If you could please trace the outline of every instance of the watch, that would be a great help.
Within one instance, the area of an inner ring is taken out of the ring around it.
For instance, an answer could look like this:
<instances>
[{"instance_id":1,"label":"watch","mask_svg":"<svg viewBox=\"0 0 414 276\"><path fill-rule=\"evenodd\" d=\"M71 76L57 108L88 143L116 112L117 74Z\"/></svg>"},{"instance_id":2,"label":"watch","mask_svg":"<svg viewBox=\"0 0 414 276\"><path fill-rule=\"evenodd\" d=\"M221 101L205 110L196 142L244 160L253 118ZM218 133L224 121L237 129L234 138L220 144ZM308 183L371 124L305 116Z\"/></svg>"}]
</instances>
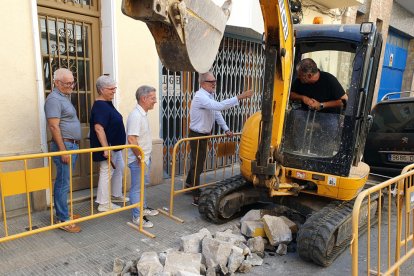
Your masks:
<instances>
[{"instance_id":1,"label":"watch","mask_svg":"<svg viewBox=\"0 0 414 276\"><path fill-rule=\"evenodd\" d=\"M322 103L320 103L320 108L318 109L322 110L324 108L324 104Z\"/></svg>"}]
</instances>

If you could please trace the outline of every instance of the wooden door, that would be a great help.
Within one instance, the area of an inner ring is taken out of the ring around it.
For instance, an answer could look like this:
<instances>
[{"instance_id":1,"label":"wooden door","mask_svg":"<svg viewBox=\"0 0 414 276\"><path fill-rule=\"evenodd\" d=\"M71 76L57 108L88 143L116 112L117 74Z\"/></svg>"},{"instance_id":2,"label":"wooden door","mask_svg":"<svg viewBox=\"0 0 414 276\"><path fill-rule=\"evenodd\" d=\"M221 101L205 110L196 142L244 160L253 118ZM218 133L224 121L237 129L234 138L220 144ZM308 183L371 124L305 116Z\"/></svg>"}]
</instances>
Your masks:
<instances>
[{"instance_id":1,"label":"wooden door","mask_svg":"<svg viewBox=\"0 0 414 276\"><path fill-rule=\"evenodd\" d=\"M71 11L72 10L64 11L50 7L38 6L38 13L39 27L43 72L43 78L46 98L53 88L53 72L58 68L62 67L70 69L73 73L76 83L74 90L71 96L71 100L77 111L78 117L81 123L82 131L82 139L80 144L80 148L89 148L89 117L91 106L95 97L95 82L101 71L101 65L99 17L86 15ZM86 154L82 154L78 160L73 175L73 190L86 189L90 187L90 157ZM48 140L51 141L51 136L48 132ZM95 165L94 173L98 172ZM57 5L52 1L52 5Z\"/></svg>"}]
</instances>

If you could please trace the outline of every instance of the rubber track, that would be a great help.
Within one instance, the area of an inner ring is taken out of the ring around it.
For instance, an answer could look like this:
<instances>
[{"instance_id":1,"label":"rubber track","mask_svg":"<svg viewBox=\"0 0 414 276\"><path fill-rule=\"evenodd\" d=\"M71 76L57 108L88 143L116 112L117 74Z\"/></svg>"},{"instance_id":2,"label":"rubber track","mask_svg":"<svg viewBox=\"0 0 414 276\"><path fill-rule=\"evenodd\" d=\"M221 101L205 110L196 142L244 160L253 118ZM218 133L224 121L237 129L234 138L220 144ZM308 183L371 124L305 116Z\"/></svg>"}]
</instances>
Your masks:
<instances>
[{"instance_id":1,"label":"rubber track","mask_svg":"<svg viewBox=\"0 0 414 276\"><path fill-rule=\"evenodd\" d=\"M219 182L214 185L209 186L201 192L198 209L201 216L206 220L213 223L217 224L221 224L231 220L234 216L227 218L221 216L218 209L221 201L225 196L233 192L233 191L237 191L247 185L247 183L240 174L231 178L226 179Z\"/></svg>"},{"instance_id":2,"label":"rubber track","mask_svg":"<svg viewBox=\"0 0 414 276\"><path fill-rule=\"evenodd\" d=\"M323 208L311 216L300 229L297 238L298 252L301 258L308 261L312 261L323 266L329 266L336 256L331 255L337 250L332 250L331 254L327 255L327 248L331 239L333 238L336 230L346 219L352 211L352 204L346 204L350 202L333 202Z\"/></svg>"},{"instance_id":3,"label":"rubber track","mask_svg":"<svg viewBox=\"0 0 414 276\"><path fill-rule=\"evenodd\" d=\"M347 248L352 237L351 232L349 235L340 245L336 246L335 241L336 230L352 215L354 200L345 202L336 201L329 204L311 216L299 230L297 240L298 252L301 258L308 261L311 261L319 265L327 267ZM333 249L328 249L329 244L334 242ZM367 225L362 225L361 228L363 228ZM328 255L328 250L330 251Z\"/></svg>"}]
</instances>

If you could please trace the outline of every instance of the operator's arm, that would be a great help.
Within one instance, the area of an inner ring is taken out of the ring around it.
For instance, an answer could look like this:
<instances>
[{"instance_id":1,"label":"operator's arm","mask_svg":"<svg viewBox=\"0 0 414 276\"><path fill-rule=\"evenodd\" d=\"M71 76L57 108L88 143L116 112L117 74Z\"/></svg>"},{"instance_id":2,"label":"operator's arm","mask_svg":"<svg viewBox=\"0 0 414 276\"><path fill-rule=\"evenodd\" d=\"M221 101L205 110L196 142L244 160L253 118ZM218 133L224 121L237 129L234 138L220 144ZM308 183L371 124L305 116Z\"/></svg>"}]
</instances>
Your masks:
<instances>
[{"instance_id":1,"label":"operator's arm","mask_svg":"<svg viewBox=\"0 0 414 276\"><path fill-rule=\"evenodd\" d=\"M339 82L335 76L329 74L327 80L328 90L331 91L331 98L328 100L321 102L314 100L314 101L310 106L312 109L319 110L327 108L339 108L344 106L344 101L346 104L346 102L348 98L344 90Z\"/></svg>"},{"instance_id":2,"label":"operator's arm","mask_svg":"<svg viewBox=\"0 0 414 276\"><path fill-rule=\"evenodd\" d=\"M60 152L61 151L66 151L66 148L63 141L63 137L62 137L60 128L59 124L60 122L60 118L48 118L47 120L49 129L51 133L53 141L55 142ZM66 164L69 162L69 155L62 155L61 158L62 162Z\"/></svg>"},{"instance_id":3,"label":"operator's arm","mask_svg":"<svg viewBox=\"0 0 414 276\"><path fill-rule=\"evenodd\" d=\"M106 147L109 146L105 132L104 128L100 123L99 125L98 123L94 125L94 129L96 133L98 139L102 147ZM108 158L109 152L108 154L108 150L106 150L103 152L103 156L106 158Z\"/></svg>"},{"instance_id":4,"label":"operator's arm","mask_svg":"<svg viewBox=\"0 0 414 276\"><path fill-rule=\"evenodd\" d=\"M290 96L289 95L290 100L299 101L303 102L306 105L310 106L314 101L315 100L304 95L299 94L295 92L291 91Z\"/></svg>"}]
</instances>

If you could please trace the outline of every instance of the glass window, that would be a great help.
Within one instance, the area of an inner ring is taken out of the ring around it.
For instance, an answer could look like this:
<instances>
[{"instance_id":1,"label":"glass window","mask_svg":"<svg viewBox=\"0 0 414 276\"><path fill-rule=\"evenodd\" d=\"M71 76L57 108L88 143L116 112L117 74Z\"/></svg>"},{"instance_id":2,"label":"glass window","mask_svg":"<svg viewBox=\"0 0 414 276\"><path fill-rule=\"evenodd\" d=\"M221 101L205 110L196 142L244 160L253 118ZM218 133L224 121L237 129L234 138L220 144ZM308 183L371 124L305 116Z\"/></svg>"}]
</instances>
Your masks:
<instances>
[{"instance_id":1,"label":"glass window","mask_svg":"<svg viewBox=\"0 0 414 276\"><path fill-rule=\"evenodd\" d=\"M335 76L338 80L346 92L348 90L350 85L352 72L353 60L355 56L354 53L339 51L317 51L302 55L302 58L312 58L316 63L318 67L321 71L328 72Z\"/></svg>"},{"instance_id":2,"label":"glass window","mask_svg":"<svg viewBox=\"0 0 414 276\"><path fill-rule=\"evenodd\" d=\"M379 133L414 133L414 102L409 103L397 103L381 104L376 106L372 113L373 117L373 124L370 132Z\"/></svg>"}]
</instances>

